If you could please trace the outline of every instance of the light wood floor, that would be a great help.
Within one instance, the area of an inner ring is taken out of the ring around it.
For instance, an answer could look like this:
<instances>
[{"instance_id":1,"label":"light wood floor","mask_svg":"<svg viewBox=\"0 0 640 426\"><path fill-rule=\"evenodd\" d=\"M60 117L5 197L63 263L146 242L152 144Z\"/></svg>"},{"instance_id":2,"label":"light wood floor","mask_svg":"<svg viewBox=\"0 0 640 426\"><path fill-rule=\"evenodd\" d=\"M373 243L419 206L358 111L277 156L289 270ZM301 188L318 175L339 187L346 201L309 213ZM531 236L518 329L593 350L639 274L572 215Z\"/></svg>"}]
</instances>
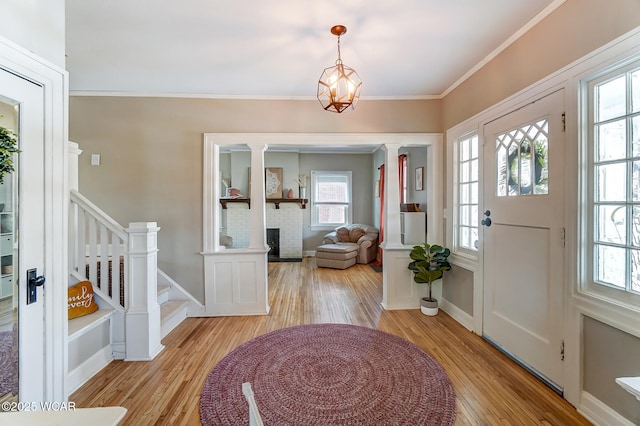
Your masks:
<instances>
[{"instance_id":1,"label":"light wood floor","mask_svg":"<svg viewBox=\"0 0 640 426\"><path fill-rule=\"evenodd\" d=\"M314 258L306 258L300 263L269 263L269 299L272 312L267 316L203 318L188 318L163 340L165 350L152 362L132 362L114 361L70 397L77 407L124 406L129 410L122 425L199 425L199 398L206 376L226 354L239 345L263 333L288 326L316 323L346 323L374 328L406 338L432 355L445 369L454 386L457 398L457 425L586 425L590 424L567 402L478 336L468 331L442 311L435 317L423 316L419 310L386 311L381 308L382 290L382 275L365 265L356 265L344 271L316 268Z\"/></svg>"}]
</instances>

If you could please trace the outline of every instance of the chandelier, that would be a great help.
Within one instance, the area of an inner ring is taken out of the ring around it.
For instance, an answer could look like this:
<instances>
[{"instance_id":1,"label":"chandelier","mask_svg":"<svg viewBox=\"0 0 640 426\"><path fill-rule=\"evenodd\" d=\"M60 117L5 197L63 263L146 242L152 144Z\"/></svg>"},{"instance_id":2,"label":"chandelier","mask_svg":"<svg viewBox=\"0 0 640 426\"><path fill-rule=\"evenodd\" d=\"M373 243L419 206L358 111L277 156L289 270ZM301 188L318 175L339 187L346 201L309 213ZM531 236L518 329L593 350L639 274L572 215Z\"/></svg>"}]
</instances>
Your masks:
<instances>
[{"instance_id":1,"label":"chandelier","mask_svg":"<svg viewBox=\"0 0 640 426\"><path fill-rule=\"evenodd\" d=\"M341 59L340 44L340 36L344 35L347 31L346 27L342 25L336 25L331 28L331 33L338 37L337 45L338 57L334 66L324 69L318 82L318 88L317 97L325 110L333 112L340 113L350 106L354 108L359 98L362 81L355 70L343 64Z\"/></svg>"}]
</instances>

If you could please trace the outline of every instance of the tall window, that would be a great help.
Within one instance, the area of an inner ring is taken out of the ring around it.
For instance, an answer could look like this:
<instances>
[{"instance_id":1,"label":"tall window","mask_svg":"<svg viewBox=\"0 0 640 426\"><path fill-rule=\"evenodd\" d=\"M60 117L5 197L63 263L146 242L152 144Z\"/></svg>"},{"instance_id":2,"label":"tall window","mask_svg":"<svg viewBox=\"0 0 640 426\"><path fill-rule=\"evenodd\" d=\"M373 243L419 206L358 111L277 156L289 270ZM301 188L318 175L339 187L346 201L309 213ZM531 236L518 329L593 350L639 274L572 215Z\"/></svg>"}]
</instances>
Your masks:
<instances>
[{"instance_id":1,"label":"tall window","mask_svg":"<svg viewBox=\"0 0 640 426\"><path fill-rule=\"evenodd\" d=\"M478 193L479 189L478 182L479 153L478 146L478 135L470 135L458 140L458 183L457 187L458 195L457 239L457 244L458 248L474 251L478 251Z\"/></svg>"},{"instance_id":2,"label":"tall window","mask_svg":"<svg viewBox=\"0 0 640 426\"><path fill-rule=\"evenodd\" d=\"M311 225L315 227L332 228L342 225L351 223L352 209L351 171L311 171L311 186L312 192L311 197Z\"/></svg>"},{"instance_id":3,"label":"tall window","mask_svg":"<svg viewBox=\"0 0 640 426\"><path fill-rule=\"evenodd\" d=\"M402 154L398 156L399 170L399 179L400 199L400 203L406 203L407 197L407 154Z\"/></svg>"},{"instance_id":4,"label":"tall window","mask_svg":"<svg viewBox=\"0 0 640 426\"><path fill-rule=\"evenodd\" d=\"M593 170L590 185L592 197L591 220L593 227L592 260L592 280L595 284L620 291L624 294L634 293L640 295L640 64L636 63L624 71L619 70L589 83L589 118L590 164Z\"/></svg>"}]
</instances>

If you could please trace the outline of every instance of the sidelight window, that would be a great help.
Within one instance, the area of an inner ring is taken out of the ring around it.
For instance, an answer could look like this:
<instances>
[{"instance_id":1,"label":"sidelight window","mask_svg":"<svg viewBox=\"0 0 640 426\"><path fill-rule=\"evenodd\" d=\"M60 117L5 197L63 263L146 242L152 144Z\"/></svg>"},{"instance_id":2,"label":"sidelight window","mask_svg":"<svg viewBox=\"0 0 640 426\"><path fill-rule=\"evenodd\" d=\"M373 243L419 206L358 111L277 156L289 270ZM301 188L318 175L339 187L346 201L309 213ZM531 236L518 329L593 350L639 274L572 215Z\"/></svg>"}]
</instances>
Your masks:
<instances>
[{"instance_id":1,"label":"sidelight window","mask_svg":"<svg viewBox=\"0 0 640 426\"><path fill-rule=\"evenodd\" d=\"M640 294L640 68L637 63L622 72L617 71L589 83L589 131L591 176L590 181L590 192L592 197L591 212L593 226L592 265L593 282L597 285L628 293Z\"/></svg>"},{"instance_id":2,"label":"sidelight window","mask_svg":"<svg viewBox=\"0 0 640 426\"><path fill-rule=\"evenodd\" d=\"M458 248L474 251L478 251L478 205L479 201L478 197L479 187L479 143L477 134L466 136L457 141L458 165L458 182L457 189L458 207L457 211L458 215L457 220L457 244Z\"/></svg>"}]
</instances>

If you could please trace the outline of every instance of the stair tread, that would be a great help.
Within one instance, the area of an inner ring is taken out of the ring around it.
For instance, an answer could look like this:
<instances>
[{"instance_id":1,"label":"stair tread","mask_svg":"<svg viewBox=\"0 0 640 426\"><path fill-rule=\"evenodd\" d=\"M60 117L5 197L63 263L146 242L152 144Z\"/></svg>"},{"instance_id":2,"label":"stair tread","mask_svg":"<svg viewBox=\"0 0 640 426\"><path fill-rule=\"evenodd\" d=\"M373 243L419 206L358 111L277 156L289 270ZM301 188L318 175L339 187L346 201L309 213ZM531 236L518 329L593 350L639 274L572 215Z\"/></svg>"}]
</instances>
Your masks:
<instances>
[{"instance_id":1,"label":"stair tread","mask_svg":"<svg viewBox=\"0 0 640 426\"><path fill-rule=\"evenodd\" d=\"M163 322L169 318L175 313L182 309L183 307L187 306L189 302L185 300L172 300L165 302L160 306L161 310L161 321Z\"/></svg>"},{"instance_id":2,"label":"stair tread","mask_svg":"<svg viewBox=\"0 0 640 426\"><path fill-rule=\"evenodd\" d=\"M169 291L171 287L168 285L166 285L158 284L157 289L157 294L159 295L161 294Z\"/></svg>"},{"instance_id":3,"label":"stair tread","mask_svg":"<svg viewBox=\"0 0 640 426\"><path fill-rule=\"evenodd\" d=\"M99 322L104 320L115 311L112 309L100 309L95 312L76 318L68 320L68 335L70 339L74 338L77 334L91 327L95 326Z\"/></svg>"}]
</instances>

